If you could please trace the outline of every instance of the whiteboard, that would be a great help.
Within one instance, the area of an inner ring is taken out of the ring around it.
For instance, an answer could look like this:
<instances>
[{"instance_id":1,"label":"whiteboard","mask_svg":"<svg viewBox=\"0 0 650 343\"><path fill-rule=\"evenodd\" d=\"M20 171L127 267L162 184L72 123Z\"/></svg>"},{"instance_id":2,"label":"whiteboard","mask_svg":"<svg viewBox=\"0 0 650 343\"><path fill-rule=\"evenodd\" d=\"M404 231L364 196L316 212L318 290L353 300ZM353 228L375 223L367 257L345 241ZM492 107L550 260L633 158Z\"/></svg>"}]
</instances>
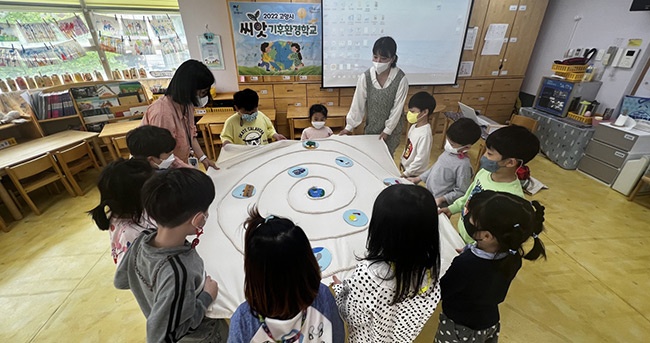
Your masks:
<instances>
[{"instance_id":1,"label":"whiteboard","mask_svg":"<svg viewBox=\"0 0 650 343\"><path fill-rule=\"evenodd\" d=\"M355 87L358 77L372 65L372 48L375 40L383 36L391 36L397 41L397 66L405 72L410 85L447 85L456 83L459 66L473 0L402 0L398 1L360 0L355 1L329 0L322 0L323 18L323 87Z\"/></svg>"}]
</instances>

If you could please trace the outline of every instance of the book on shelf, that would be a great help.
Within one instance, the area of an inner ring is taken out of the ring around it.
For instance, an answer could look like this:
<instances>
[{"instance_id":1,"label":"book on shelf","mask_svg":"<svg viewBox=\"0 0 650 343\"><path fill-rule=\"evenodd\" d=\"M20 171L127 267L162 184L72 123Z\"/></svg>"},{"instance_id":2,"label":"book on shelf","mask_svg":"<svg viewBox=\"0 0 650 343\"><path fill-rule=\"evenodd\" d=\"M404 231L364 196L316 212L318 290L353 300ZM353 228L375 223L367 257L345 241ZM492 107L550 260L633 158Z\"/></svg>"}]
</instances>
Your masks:
<instances>
[{"instance_id":1,"label":"book on shelf","mask_svg":"<svg viewBox=\"0 0 650 343\"><path fill-rule=\"evenodd\" d=\"M70 88L70 92L74 98L74 99L89 98L97 97L98 95L98 90L96 86L86 86L84 87L80 87Z\"/></svg>"},{"instance_id":2,"label":"book on shelf","mask_svg":"<svg viewBox=\"0 0 650 343\"><path fill-rule=\"evenodd\" d=\"M110 107L119 106L118 100L114 98L106 98L95 97L89 98L77 99L77 106L80 111L90 110L91 109L106 108Z\"/></svg>"},{"instance_id":3,"label":"book on shelf","mask_svg":"<svg viewBox=\"0 0 650 343\"><path fill-rule=\"evenodd\" d=\"M125 93L129 94L130 93L142 93L142 85L138 82L123 82L119 84L119 89L121 94Z\"/></svg>"},{"instance_id":4,"label":"book on shelf","mask_svg":"<svg viewBox=\"0 0 650 343\"><path fill-rule=\"evenodd\" d=\"M38 120L42 120L76 115L76 111L69 92L67 91L60 91L62 92L45 93L39 92L33 95L35 96L33 103L36 117Z\"/></svg>"}]
</instances>

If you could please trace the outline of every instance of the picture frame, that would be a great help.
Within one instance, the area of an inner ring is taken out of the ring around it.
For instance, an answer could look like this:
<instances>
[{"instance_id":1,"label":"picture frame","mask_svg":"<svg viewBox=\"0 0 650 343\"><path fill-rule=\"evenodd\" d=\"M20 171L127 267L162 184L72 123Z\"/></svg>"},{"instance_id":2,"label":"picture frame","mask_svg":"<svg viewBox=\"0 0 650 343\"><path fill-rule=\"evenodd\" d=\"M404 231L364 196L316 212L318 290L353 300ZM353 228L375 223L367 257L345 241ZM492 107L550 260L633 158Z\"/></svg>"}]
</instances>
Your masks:
<instances>
[{"instance_id":1,"label":"picture frame","mask_svg":"<svg viewBox=\"0 0 650 343\"><path fill-rule=\"evenodd\" d=\"M218 35L210 33L206 33L198 36L199 49L201 60L208 68L215 70L225 70L225 67L223 57L223 51L221 41L221 37Z\"/></svg>"}]
</instances>

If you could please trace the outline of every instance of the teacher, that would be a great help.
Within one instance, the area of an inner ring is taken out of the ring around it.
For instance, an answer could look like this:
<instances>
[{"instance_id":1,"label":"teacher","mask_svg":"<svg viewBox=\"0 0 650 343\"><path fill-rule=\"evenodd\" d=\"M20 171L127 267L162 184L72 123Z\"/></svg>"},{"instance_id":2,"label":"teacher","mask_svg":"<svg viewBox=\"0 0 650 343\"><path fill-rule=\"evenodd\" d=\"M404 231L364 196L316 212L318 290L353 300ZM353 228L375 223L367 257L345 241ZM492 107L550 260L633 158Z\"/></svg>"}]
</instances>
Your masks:
<instances>
[{"instance_id":1,"label":"teacher","mask_svg":"<svg viewBox=\"0 0 650 343\"><path fill-rule=\"evenodd\" d=\"M204 153L196 137L197 133L194 117L194 107L204 107L209 101L210 88L215 81L213 74L204 64L196 60L187 60L179 66L171 80L164 96L160 98L150 105L143 118L141 125L152 125L169 130L177 142L173 152L176 157L186 163L190 163L189 158L197 160L203 164L207 171L208 167L218 168Z\"/></svg>"},{"instance_id":2,"label":"teacher","mask_svg":"<svg viewBox=\"0 0 650 343\"><path fill-rule=\"evenodd\" d=\"M380 134L379 138L385 141L392 156L399 144L404 123L403 109L408 90L408 82L403 71L396 66L398 56L396 55L397 47L395 40L390 37L381 37L373 45L373 66L359 77L351 106L346 118L346 128L339 134L349 134L360 124L367 113L365 128L365 134Z\"/></svg>"}]
</instances>

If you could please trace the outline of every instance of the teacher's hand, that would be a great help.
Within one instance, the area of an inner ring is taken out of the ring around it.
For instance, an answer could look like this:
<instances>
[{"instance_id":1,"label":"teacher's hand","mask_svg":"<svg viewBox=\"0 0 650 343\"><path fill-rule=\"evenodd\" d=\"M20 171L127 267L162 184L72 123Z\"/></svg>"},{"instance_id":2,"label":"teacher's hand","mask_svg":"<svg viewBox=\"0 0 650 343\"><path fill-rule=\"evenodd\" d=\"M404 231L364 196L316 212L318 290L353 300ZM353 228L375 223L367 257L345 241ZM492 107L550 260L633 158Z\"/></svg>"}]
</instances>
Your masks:
<instances>
[{"instance_id":1,"label":"teacher's hand","mask_svg":"<svg viewBox=\"0 0 650 343\"><path fill-rule=\"evenodd\" d=\"M352 132L345 129L344 129L340 131L338 135L347 135L352 134Z\"/></svg>"},{"instance_id":2,"label":"teacher's hand","mask_svg":"<svg viewBox=\"0 0 650 343\"><path fill-rule=\"evenodd\" d=\"M383 140L385 141L389 136L389 135L383 132L382 132L379 137L379 139Z\"/></svg>"}]
</instances>

